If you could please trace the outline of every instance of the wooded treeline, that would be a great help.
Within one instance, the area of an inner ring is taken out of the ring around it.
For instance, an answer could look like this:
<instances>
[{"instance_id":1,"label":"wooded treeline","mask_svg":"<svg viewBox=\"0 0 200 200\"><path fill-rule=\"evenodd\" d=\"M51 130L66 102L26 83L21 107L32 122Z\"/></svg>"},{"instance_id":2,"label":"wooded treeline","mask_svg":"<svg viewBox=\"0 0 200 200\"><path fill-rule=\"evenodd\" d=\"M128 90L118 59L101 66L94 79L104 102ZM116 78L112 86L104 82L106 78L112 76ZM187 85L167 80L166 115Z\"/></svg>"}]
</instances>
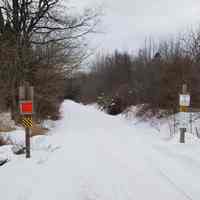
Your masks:
<instances>
[{"instance_id":1,"label":"wooded treeline","mask_svg":"<svg viewBox=\"0 0 200 200\"><path fill-rule=\"evenodd\" d=\"M0 111L6 111L11 110L13 119L17 119L18 113L18 87L27 81L35 87L35 106L34 104L37 119L54 118L59 118L59 107L64 98L68 98L85 103L92 103L96 102L109 113L113 114L117 114L123 111L131 105L143 105L143 109L141 113L151 110L153 114L162 109L178 111L178 94L180 93L182 84L186 83L189 87L192 99L192 107L200 107L200 30L192 31L184 36L168 41L163 41L156 45L152 39L145 43L145 47L139 50L137 55L133 55L129 53L125 52L116 51L111 54L107 54L97 56L95 61L91 64L90 73L74 73L87 55L87 44L86 36L90 33L94 32L95 28L99 22L99 12L94 9L87 9L80 13L73 12L67 7L63 5L61 0L0 0L0 107Z\"/></svg>"},{"instance_id":2,"label":"wooded treeline","mask_svg":"<svg viewBox=\"0 0 200 200\"><path fill-rule=\"evenodd\" d=\"M183 82L188 85L192 100L192 106L196 108L200 107L200 31L192 31L183 37L181 37L167 41L163 41L156 45L152 40L148 41L143 49L140 49L137 55L133 55L129 53L116 51L110 55L100 55L92 65L90 73L83 73L74 77L73 84L71 88L73 98L84 103L91 103L96 102L98 103L111 114L117 114L123 111L128 107L132 105L143 105L139 113L143 114L150 110L152 115L156 114L161 110L177 112L179 108L179 96Z\"/></svg>"},{"instance_id":3,"label":"wooded treeline","mask_svg":"<svg viewBox=\"0 0 200 200\"><path fill-rule=\"evenodd\" d=\"M65 82L67 77L69 77L73 71L77 69L87 54L87 46L86 35L94 31L99 21L99 15L96 9L86 9L78 14L71 13L71 8L67 7L59 0L0 0L0 111L4 111L11 110L13 118L16 119L18 114L18 87L26 81L35 87L35 111L37 119L43 119L48 117L55 118L59 117L59 107L64 98Z\"/></svg>"}]
</instances>

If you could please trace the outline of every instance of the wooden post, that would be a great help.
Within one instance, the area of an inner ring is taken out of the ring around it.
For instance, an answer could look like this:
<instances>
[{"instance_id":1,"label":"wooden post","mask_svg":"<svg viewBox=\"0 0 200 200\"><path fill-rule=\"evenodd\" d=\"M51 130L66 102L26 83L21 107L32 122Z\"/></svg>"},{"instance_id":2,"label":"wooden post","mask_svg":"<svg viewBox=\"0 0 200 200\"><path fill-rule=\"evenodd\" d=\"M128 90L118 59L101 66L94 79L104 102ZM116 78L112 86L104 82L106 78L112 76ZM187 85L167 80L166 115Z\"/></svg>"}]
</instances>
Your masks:
<instances>
[{"instance_id":1,"label":"wooden post","mask_svg":"<svg viewBox=\"0 0 200 200\"><path fill-rule=\"evenodd\" d=\"M186 129L186 128L181 127L180 130L180 143L185 143L185 134L187 130ZM182 94L187 94L187 85L185 84L183 84L182 89Z\"/></svg>"},{"instance_id":2,"label":"wooden post","mask_svg":"<svg viewBox=\"0 0 200 200\"><path fill-rule=\"evenodd\" d=\"M182 89L182 94L187 94L187 85L185 84L183 84Z\"/></svg>"},{"instance_id":3,"label":"wooden post","mask_svg":"<svg viewBox=\"0 0 200 200\"><path fill-rule=\"evenodd\" d=\"M25 130L25 138L26 152L26 158L30 158L31 154L30 156L30 132L28 127L26 127ZM29 83L27 82L25 82L25 100L30 100L29 97Z\"/></svg>"},{"instance_id":4,"label":"wooden post","mask_svg":"<svg viewBox=\"0 0 200 200\"><path fill-rule=\"evenodd\" d=\"M26 127L25 130L25 138L26 152L26 158L30 158L31 157L30 148L30 137L31 135L30 128Z\"/></svg>"},{"instance_id":5,"label":"wooden post","mask_svg":"<svg viewBox=\"0 0 200 200\"><path fill-rule=\"evenodd\" d=\"M27 82L25 82L25 85L20 87L19 88L19 97L20 101L32 101L33 104L34 88L29 86L31 85ZM30 158L31 156L30 147L30 143L31 131L30 127L25 127L25 137L26 153L26 158ZM26 116L27 118L27 116L32 117L32 113L27 115ZM25 117L25 115L26 114L22 114L23 117Z\"/></svg>"}]
</instances>

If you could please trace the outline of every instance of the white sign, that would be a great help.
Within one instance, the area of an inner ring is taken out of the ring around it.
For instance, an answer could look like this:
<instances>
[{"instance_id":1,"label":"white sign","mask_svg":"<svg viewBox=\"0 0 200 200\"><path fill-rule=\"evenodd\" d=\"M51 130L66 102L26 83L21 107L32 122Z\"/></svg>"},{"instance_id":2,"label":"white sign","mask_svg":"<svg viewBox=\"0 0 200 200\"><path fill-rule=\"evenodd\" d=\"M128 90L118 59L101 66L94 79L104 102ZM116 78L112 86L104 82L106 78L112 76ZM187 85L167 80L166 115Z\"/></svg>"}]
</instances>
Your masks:
<instances>
[{"instance_id":1,"label":"white sign","mask_svg":"<svg viewBox=\"0 0 200 200\"><path fill-rule=\"evenodd\" d=\"M185 94L181 94L180 97L179 102L180 106L190 106L190 95L189 94L183 95Z\"/></svg>"}]
</instances>

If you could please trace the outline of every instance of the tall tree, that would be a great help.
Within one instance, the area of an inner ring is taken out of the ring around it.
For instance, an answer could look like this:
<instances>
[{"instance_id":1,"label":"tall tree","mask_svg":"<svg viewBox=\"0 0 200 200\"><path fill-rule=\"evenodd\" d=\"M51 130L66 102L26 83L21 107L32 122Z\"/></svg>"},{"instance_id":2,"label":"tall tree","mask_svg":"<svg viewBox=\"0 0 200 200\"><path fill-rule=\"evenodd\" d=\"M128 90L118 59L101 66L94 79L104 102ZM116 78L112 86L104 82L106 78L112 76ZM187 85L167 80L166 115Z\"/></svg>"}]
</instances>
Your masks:
<instances>
[{"instance_id":1,"label":"tall tree","mask_svg":"<svg viewBox=\"0 0 200 200\"><path fill-rule=\"evenodd\" d=\"M1 60L0 71L0 77L4 77L8 83L12 110L17 110L17 104L16 100L17 94L17 89L21 82L25 81L29 81L33 83L34 77L37 73L40 66L55 66L66 75L72 70L77 67L86 55L86 45L85 36L90 33L94 32L95 28L99 21L98 14L94 9L87 9L83 12L79 14L73 15L69 8L64 7L61 3L63 2L59 0L0 0L0 30L2 33L0 36L2 43L0 51L2 52L6 50L6 56ZM6 67L6 73L4 72ZM54 73L56 70L52 70Z\"/></svg>"}]
</instances>

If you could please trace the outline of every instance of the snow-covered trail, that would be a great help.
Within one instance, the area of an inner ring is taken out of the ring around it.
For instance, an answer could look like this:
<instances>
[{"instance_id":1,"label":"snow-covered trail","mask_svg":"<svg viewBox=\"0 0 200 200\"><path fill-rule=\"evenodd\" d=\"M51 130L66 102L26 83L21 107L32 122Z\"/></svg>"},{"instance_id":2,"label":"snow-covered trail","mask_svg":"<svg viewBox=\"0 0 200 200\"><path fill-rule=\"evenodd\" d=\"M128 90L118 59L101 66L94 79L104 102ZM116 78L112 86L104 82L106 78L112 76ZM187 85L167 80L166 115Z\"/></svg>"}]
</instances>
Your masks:
<instances>
[{"instance_id":1,"label":"snow-covered trail","mask_svg":"<svg viewBox=\"0 0 200 200\"><path fill-rule=\"evenodd\" d=\"M58 122L56 126L52 131L52 136L44 138L40 138L32 143L36 146L33 152L33 157L29 162L22 157L17 158L4 167L0 168L0 191L5 200L64 200L68 199L73 200L159 200L197 200L200 196L200 186L198 178L200 174L200 162L196 156L200 150L199 146L191 146L173 145L161 140L151 132L155 131L146 124L142 124L134 126L119 117L112 117L98 111L94 108L90 106L83 106L67 100L63 105L63 119Z\"/></svg>"}]
</instances>

